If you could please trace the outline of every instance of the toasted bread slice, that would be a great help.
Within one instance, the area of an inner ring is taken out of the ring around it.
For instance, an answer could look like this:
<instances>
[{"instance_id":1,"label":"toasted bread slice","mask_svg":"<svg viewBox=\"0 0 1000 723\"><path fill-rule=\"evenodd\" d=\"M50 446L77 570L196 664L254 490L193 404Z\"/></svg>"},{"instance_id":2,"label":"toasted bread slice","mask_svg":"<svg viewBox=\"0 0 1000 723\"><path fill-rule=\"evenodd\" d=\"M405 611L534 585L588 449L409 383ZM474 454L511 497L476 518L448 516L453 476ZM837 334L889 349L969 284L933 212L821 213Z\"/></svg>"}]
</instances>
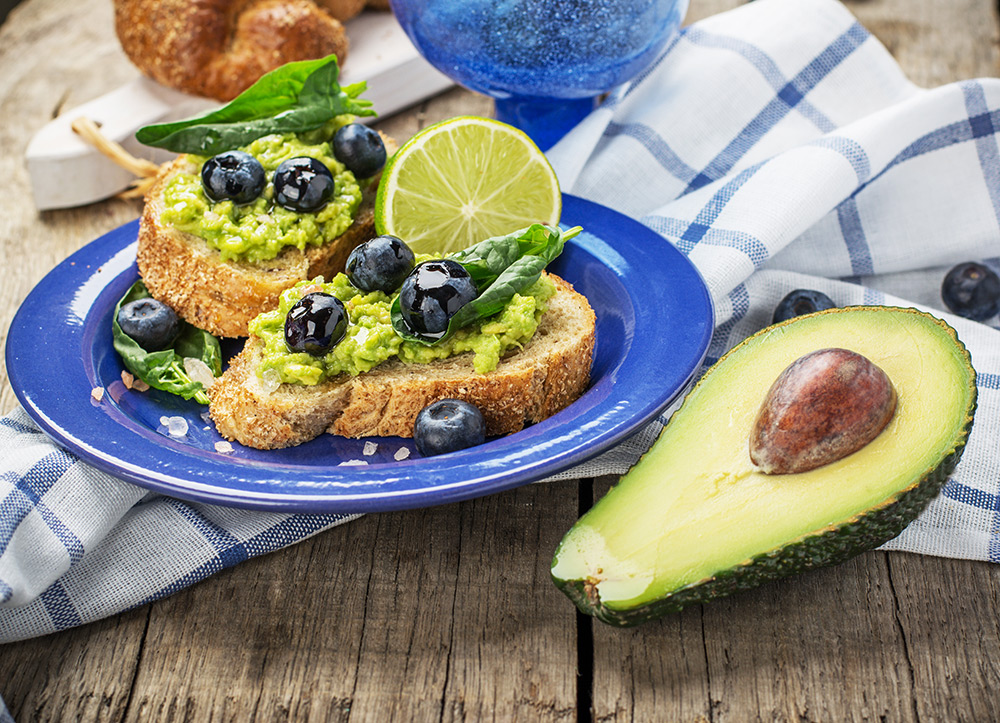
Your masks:
<instances>
[{"instance_id":1,"label":"toasted bread slice","mask_svg":"<svg viewBox=\"0 0 1000 723\"><path fill-rule=\"evenodd\" d=\"M259 314L277 306L279 293L301 280L318 276L329 278L341 271L351 251L359 244L374 237L374 199L377 188L377 178L363 187L363 199L353 223L341 236L321 246L308 246L304 252L294 247L287 247L273 259L261 262L222 261L220 254L202 239L165 224L161 220L164 209L163 190L172 178L181 172L194 173L197 167L187 156L181 155L163 170L147 194L140 225L137 258L140 273L151 295L169 305L186 321L217 336L226 337L246 336L248 323ZM394 151L395 143L383 136L388 154Z\"/></svg>"},{"instance_id":2,"label":"toasted bread slice","mask_svg":"<svg viewBox=\"0 0 1000 723\"><path fill-rule=\"evenodd\" d=\"M442 398L459 398L476 405L484 414L488 435L508 434L553 415L579 397L588 386L594 341L595 316L588 302L565 281L550 274L558 290L549 300L534 337L521 349L509 352L494 371L479 375L473 369L471 352L425 364L407 364L394 359L356 377L345 376L314 386L282 384L274 392L265 389L256 373L262 350L260 340L253 336L210 391L210 414L222 436L254 448L271 449L298 445L327 431L345 437L387 436L412 437L415 418L423 407Z\"/></svg>"}]
</instances>

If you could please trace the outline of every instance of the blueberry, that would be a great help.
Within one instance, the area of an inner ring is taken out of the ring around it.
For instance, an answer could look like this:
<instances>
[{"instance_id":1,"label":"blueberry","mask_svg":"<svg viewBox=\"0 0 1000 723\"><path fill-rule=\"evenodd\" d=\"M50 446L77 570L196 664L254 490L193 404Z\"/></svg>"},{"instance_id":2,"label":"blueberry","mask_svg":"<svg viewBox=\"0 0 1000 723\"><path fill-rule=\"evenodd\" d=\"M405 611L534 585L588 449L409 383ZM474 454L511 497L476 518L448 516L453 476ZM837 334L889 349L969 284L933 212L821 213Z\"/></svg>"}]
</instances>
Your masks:
<instances>
[{"instance_id":1,"label":"blueberry","mask_svg":"<svg viewBox=\"0 0 1000 723\"><path fill-rule=\"evenodd\" d=\"M358 123L353 123L340 127L334 135L332 145L335 157L351 171L357 179L369 178L382 169L386 160L386 150L381 137L377 131Z\"/></svg>"},{"instance_id":2,"label":"blueberry","mask_svg":"<svg viewBox=\"0 0 1000 723\"><path fill-rule=\"evenodd\" d=\"M322 292L315 292L306 295L293 305L286 318L284 329L286 345L290 352L305 352L315 356L323 356L345 337L348 323L348 316L343 303L332 295Z\"/></svg>"},{"instance_id":3,"label":"blueberry","mask_svg":"<svg viewBox=\"0 0 1000 723\"><path fill-rule=\"evenodd\" d=\"M1000 312L1000 277L993 271L980 263L972 262L964 262L955 266L946 275L941 286L941 297L948 309L961 316L978 321L983 321L991 318Z\"/></svg>"},{"instance_id":4,"label":"blueberry","mask_svg":"<svg viewBox=\"0 0 1000 723\"><path fill-rule=\"evenodd\" d=\"M348 257L345 267L346 274L355 287L366 292L379 290L389 294L396 290L413 268L415 258L411 249L399 238L389 235L380 235L356 247Z\"/></svg>"},{"instance_id":5,"label":"blueberry","mask_svg":"<svg viewBox=\"0 0 1000 723\"><path fill-rule=\"evenodd\" d=\"M485 442L485 422L482 414L476 406L458 399L443 399L424 407L417 416L414 426L414 442L419 452L425 457L460 450Z\"/></svg>"},{"instance_id":6,"label":"blueberry","mask_svg":"<svg viewBox=\"0 0 1000 723\"><path fill-rule=\"evenodd\" d=\"M147 352L159 351L168 348L178 336L182 327L181 321L172 308L154 298L143 298L121 305L116 318L121 330Z\"/></svg>"},{"instance_id":7,"label":"blueberry","mask_svg":"<svg viewBox=\"0 0 1000 723\"><path fill-rule=\"evenodd\" d=\"M236 205L245 205L254 201L263 191L266 181L265 172L259 161L248 153L234 149L212 157L204 163L201 174L203 187L207 196L214 201L232 200Z\"/></svg>"},{"instance_id":8,"label":"blueberry","mask_svg":"<svg viewBox=\"0 0 1000 723\"><path fill-rule=\"evenodd\" d=\"M475 284L467 271L458 263L449 259L425 261L414 268L402 283L399 298L401 315L407 327L416 334L431 337L440 337L446 332L449 321L460 308L478 296Z\"/></svg>"},{"instance_id":9,"label":"blueberry","mask_svg":"<svg viewBox=\"0 0 1000 723\"><path fill-rule=\"evenodd\" d=\"M310 157L302 156L289 159L281 163L275 171L273 180L275 202L288 210L305 213L318 211L329 201L334 191L334 178L328 167L320 161Z\"/></svg>"},{"instance_id":10,"label":"blueberry","mask_svg":"<svg viewBox=\"0 0 1000 723\"><path fill-rule=\"evenodd\" d=\"M806 289L796 289L785 296L777 305L773 314L772 323L778 323L798 316L832 308L836 308L836 304L825 294L818 291Z\"/></svg>"}]
</instances>

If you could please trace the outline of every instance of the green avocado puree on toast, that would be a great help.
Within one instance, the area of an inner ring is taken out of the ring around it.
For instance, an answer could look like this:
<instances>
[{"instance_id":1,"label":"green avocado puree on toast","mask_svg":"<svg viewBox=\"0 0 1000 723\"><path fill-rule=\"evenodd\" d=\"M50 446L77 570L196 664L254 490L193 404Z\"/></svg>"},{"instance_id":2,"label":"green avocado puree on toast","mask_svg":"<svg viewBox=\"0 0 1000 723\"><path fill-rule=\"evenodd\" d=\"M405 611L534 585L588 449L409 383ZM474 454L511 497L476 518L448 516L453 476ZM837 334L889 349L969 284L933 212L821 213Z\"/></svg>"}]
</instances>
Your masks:
<instances>
[{"instance_id":1,"label":"green avocado puree on toast","mask_svg":"<svg viewBox=\"0 0 1000 723\"><path fill-rule=\"evenodd\" d=\"M258 159L265 170L267 181L262 194L250 204L239 206L228 200L214 202L205 195L201 180L201 169L207 157L190 156L198 165L196 173L180 173L169 182L164 191L165 209L162 216L164 223L201 238L220 253L223 260L258 262L274 258L286 247L293 246L303 250L308 246L319 246L340 236L351 226L362 200L362 191L353 174L335 158L328 141L308 136L331 136L327 127L324 133L312 133L307 136L292 134L272 134L261 137L240 148ZM334 176L334 194L327 204L314 214L287 210L273 203L274 188L271 179L276 168L284 161L299 156L310 156L324 163Z\"/></svg>"},{"instance_id":2,"label":"green avocado puree on toast","mask_svg":"<svg viewBox=\"0 0 1000 723\"><path fill-rule=\"evenodd\" d=\"M367 371L393 357L407 363L426 363L470 351L474 352L474 368L478 374L495 369L501 357L509 350L523 346L534 334L547 301L556 291L554 283L544 275L521 293L515 295L497 315L470 324L440 343L428 345L402 339L393 328L390 317L391 296L379 291L363 292L352 285L345 274L341 273L325 284L321 279L300 282L281 294L278 308L260 315L250 323L249 331L264 342L263 359L256 373L262 378L276 374L281 383L315 385L344 373L354 376ZM291 307L306 294L316 291L327 292L344 302L350 321L345 338L323 356L290 352L284 341L284 321Z\"/></svg>"}]
</instances>

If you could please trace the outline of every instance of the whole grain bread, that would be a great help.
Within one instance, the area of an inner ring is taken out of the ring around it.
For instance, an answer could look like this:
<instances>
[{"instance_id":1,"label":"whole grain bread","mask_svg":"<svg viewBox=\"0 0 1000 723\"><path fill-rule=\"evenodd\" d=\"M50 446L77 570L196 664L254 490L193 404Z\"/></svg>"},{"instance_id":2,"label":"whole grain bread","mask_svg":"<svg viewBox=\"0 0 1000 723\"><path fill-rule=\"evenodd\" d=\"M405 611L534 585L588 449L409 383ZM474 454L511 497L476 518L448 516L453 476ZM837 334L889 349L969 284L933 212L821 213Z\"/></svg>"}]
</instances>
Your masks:
<instances>
[{"instance_id":1,"label":"whole grain bread","mask_svg":"<svg viewBox=\"0 0 1000 723\"><path fill-rule=\"evenodd\" d=\"M247 335L247 324L260 313L276 306L280 292L301 280L322 275L328 279L341 270L354 247L374 236L374 200L377 178L363 187L363 199L353 224L339 237L321 246L308 246L305 251L289 246L273 259L262 262L223 261L220 254L202 239L169 226L162 221L164 207L163 190L172 178L181 172L194 173L197 169L195 163L184 154L165 167L147 194L140 223L137 259L140 273L151 295L170 306L186 321L217 336L236 337ZM387 151L390 155L396 147L392 140L383 136Z\"/></svg>"},{"instance_id":2,"label":"whole grain bread","mask_svg":"<svg viewBox=\"0 0 1000 723\"><path fill-rule=\"evenodd\" d=\"M546 418L569 405L583 393L588 385L594 342L595 316L587 300L563 279L550 274L558 290L549 300L534 337L521 349L507 353L495 370L481 375L473 371L471 352L426 364L407 364L394 359L356 377L345 376L314 386L282 384L275 390L268 390L255 373L263 350L259 339L251 337L210 391L210 414L220 433L227 438L258 449L274 449L298 445L326 432L348 437L385 436L411 437L416 416L423 407L442 398L459 398L476 405L484 414L488 435L510 434Z\"/></svg>"}]
</instances>

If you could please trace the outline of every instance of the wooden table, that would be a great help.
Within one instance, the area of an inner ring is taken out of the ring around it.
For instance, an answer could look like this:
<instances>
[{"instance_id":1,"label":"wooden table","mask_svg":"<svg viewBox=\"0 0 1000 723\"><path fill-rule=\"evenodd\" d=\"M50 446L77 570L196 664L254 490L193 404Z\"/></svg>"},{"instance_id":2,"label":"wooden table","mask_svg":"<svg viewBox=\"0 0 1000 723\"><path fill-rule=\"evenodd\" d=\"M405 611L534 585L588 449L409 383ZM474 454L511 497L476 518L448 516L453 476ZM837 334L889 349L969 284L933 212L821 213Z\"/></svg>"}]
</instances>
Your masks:
<instances>
[{"instance_id":1,"label":"wooden table","mask_svg":"<svg viewBox=\"0 0 1000 723\"><path fill-rule=\"evenodd\" d=\"M549 581L549 562L558 539L586 506L614 480L598 479L530 486L482 499L430 509L368 516L285 550L240 565L161 601L71 631L0 647L0 692L18 722L53 720L481 720L604 720L987 721L1000 719L1000 568L989 564L874 551L847 563L623 631L581 617ZM81 245L138 215L137 202L110 201L79 209L39 214L32 208L22 154L30 135L60 111L113 89L137 74L116 46L108 0L30 0L17 7L0 30L0 231L4 279L0 289L0 329L6 330L16 307L46 271ZM915 82L924 86L1000 73L997 4L979 0L854 0L848 7L886 44ZM379 124L401 141L431 122L461 113L490 114L490 101L457 88ZM693 0L689 21L727 9L738 0ZM5 376L0 398L3 413L16 404Z\"/></svg>"}]
</instances>

